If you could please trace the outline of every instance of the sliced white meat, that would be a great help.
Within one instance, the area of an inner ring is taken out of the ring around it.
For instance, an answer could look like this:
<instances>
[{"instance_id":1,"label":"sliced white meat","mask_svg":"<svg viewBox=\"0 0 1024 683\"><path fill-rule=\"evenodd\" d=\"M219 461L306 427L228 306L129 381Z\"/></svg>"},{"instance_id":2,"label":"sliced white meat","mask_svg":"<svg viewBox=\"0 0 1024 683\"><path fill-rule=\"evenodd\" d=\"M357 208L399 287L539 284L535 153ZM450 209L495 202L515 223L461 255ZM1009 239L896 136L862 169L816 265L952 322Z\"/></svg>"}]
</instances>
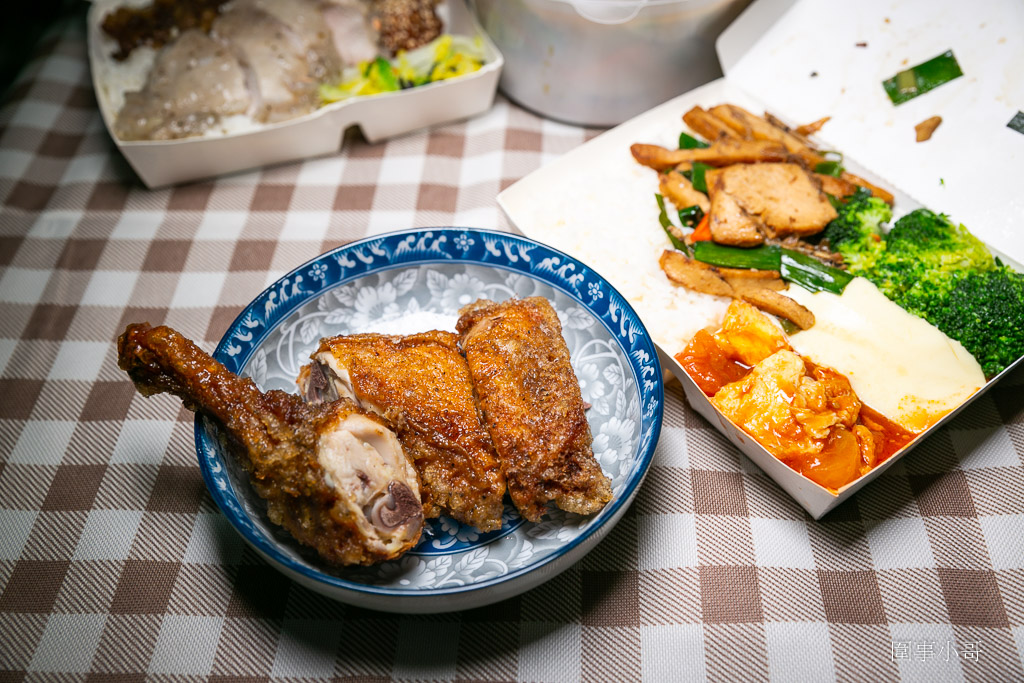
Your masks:
<instances>
[{"instance_id":1,"label":"sliced white meat","mask_svg":"<svg viewBox=\"0 0 1024 683\"><path fill-rule=\"evenodd\" d=\"M114 124L115 134L122 140L166 140L202 134L224 117L244 113L250 108L251 98L240 63L231 51L198 30L184 31L174 42L160 50L143 90L125 94L125 102Z\"/></svg>"},{"instance_id":2,"label":"sliced white meat","mask_svg":"<svg viewBox=\"0 0 1024 683\"><path fill-rule=\"evenodd\" d=\"M273 122L297 116L312 110L316 104L316 82L310 75L302 41L296 32L271 14L251 7L242 6L231 9L216 20L212 28L211 35L234 52L246 70L247 81L253 94L254 106L250 112L254 119L261 122Z\"/></svg>"},{"instance_id":3,"label":"sliced white meat","mask_svg":"<svg viewBox=\"0 0 1024 683\"><path fill-rule=\"evenodd\" d=\"M377 33L370 24L366 4L357 0L328 0L322 3L323 17L331 31L334 46L344 66L354 65L366 61L372 60L379 54Z\"/></svg>"},{"instance_id":4,"label":"sliced white meat","mask_svg":"<svg viewBox=\"0 0 1024 683\"><path fill-rule=\"evenodd\" d=\"M325 483L335 489L368 537L378 539L386 551L396 550L414 539L419 533L423 523L423 512L418 475L406 456L394 433L378 421L358 413L339 413L339 419L320 434L317 449L317 459L324 472Z\"/></svg>"},{"instance_id":5,"label":"sliced white meat","mask_svg":"<svg viewBox=\"0 0 1024 683\"><path fill-rule=\"evenodd\" d=\"M232 8L241 8L248 7L266 12L289 27L301 42L309 65L309 75L316 80L321 81L337 77L341 68L340 59L334 44L333 34L324 17L320 3L315 0L237 0Z\"/></svg>"}]
</instances>

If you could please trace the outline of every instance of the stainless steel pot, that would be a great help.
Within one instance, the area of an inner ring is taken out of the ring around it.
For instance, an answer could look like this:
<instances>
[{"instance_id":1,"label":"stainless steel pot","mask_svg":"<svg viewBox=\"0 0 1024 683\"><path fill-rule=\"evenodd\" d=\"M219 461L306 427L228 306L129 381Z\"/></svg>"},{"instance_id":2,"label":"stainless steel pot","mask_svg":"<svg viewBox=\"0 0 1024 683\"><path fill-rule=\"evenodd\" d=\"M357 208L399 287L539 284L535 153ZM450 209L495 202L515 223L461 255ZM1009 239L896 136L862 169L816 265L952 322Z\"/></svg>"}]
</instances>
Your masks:
<instances>
[{"instance_id":1,"label":"stainless steel pot","mask_svg":"<svg viewBox=\"0 0 1024 683\"><path fill-rule=\"evenodd\" d=\"M504 55L505 63L499 86L511 99L545 116L576 124L600 127L615 125L668 99L722 75L714 49L714 40L751 0L469 0L480 21Z\"/></svg>"}]
</instances>

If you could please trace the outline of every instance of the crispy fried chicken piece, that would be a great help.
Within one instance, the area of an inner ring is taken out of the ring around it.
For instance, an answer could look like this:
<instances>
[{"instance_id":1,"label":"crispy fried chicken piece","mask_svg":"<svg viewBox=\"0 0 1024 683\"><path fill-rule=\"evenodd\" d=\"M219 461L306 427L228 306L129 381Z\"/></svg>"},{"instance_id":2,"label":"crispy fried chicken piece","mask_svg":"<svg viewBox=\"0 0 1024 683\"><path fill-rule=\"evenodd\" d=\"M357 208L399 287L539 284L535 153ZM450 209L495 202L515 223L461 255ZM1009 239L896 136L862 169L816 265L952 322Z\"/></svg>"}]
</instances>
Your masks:
<instances>
[{"instance_id":1,"label":"crispy fried chicken piece","mask_svg":"<svg viewBox=\"0 0 1024 683\"><path fill-rule=\"evenodd\" d=\"M143 396L166 392L179 396L187 408L211 418L221 429L227 445L248 471L253 488L267 503L267 515L273 523L283 526L299 543L314 548L325 561L337 565L369 564L394 558L417 544L424 523L417 476L395 436L380 419L363 413L352 402L343 400L312 406L298 396L275 390L262 393L251 379L238 377L183 336L168 327L153 328L146 323L129 325L118 341L119 367L127 373Z\"/></svg>"},{"instance_id":2,"label":"crispy fried chicken piece","mask_svg":"<svg viewBox=\"0 0 1024 683\"><path fill-rule=\"evenodd\" d=\"M612 497L611 484L592 453L591 436L580 391L556 313L546 299L535 297L495 303L481 300L462 309L457 328L485 419L506 478L511 499L524 518L536 522L544 515L546 502L553 501L562 510L582 514L597 513Z\"/></svg>"},{"instance_id":3,"label":"crispy fried chicken piece","mask_svg":"<svg viewBox=\"0 0 1024 683\"><path fill-rule=\"evenodd\" d=\"M325 338L311 357L314 362L302 369L298 383L308 401L337 395L352 397L365 409L385 417L393 425L422 479L424 514L429 518L443 514L487 532L501 528L505 483L490 438L477 409L467 363L458 350L456 334L434 331L406 336L363 334Z\"/></svg>"}]
</instances>

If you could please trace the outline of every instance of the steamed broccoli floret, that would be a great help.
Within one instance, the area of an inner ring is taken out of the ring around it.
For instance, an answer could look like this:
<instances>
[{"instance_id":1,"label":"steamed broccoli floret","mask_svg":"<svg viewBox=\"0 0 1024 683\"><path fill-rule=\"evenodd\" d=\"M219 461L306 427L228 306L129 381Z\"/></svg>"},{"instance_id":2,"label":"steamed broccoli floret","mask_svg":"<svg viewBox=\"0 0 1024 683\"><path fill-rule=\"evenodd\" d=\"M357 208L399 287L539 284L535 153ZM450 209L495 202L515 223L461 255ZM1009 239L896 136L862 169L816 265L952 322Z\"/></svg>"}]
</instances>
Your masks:
<instances>
[{"instance_id":1,"label":"steamed broccoli floret","mask_svg":"<svg viewBox=\"0 0 1024 683\"><path fill-rule=\"evenodd\" d=\"M883 201L873 196L866 188L859 188L845 203L837 207L838 217L827 225L823 235L829 242L832 249L842 254L848 269L852 274L858 275L869 269L884 249L880 227L892 218L891 208Z\"/></svg>"},{"instance_id":2,"label":"steamed broccoli floret","mask_svg":"<svg viewBox=\"0 0 1024 683\"><path fill-rule=\"evenodd\" d=\"M931 320L933 313L944 306L952 290L966 273L948 270L929 270L921 266L919 262L914 262L905 260L901 262L909 266L904 270L885 273L889 276L885 283L889 290L878 284L879 288L889 298L905 310L915 315ZM905 277L899 281L896 273Z\"/></svg>"},{"instance_id":3,"label":"steamed broccoli floret","mask_svg":"<svg viewBox=\"0 0 1024 683\"><path fill-rule=\"evenodd\" d=\"M918 260L905 258L887 251L883 247L873 263L861 273L856 273L870 280L885 296L909 311L906 299L908 292L915 289L933 292L937 289L930 286L937 280L940 273L930 269Z\"/></svg>"},{"instance_id":4,"label":"steamed broccoli floret","mask_svg":"<svg viewBox=\"0 0 1024 683\"><path fill-rule=\"evenodd\" d=\"M955 276L947 295L935 295L929 299L921 298L916 303L927 309L920 312L912 311L925 318L948 336L961 342L967 351L977 359L986 377L994 376L1024 354L1024 274L1018 273L1005 266L986 271L965 273Z\"/></svg>"},{"instance_id":5,"label":"steamed broccoli floret","mask_svg":"<svg viewBox=\"0 0 1024 683\"><path fill-rule=\"evenodd\" d=\"M846 204L837 207L839 216L825 228L824 235L835 250L842 254L850 274L866 277L888 298L905 310L927 320L948 336L960 342L977 359L987 377L995 375L1024 354L1024 275L998 264L983 243L963 226L952 223L946 216L923 208L914 211L897 220L887 235L880 235L879 226L892 217L889 207L860 188Z\"/></svg>"},{"instance_id":6,"label":"steamed broccoli floret","mask_svg":"<svg viewBox=\"0 0 1024 683\"><path fill-rule=\"evenodd\" d=\"M928 269L952 269L968 271L986 271L995 267L994 260L985 245L962 225L955 225L944 215L922 208L907 214L896 222L886 237L887 251L893 254L921 261Z\"/></svg>"}]
</instances>

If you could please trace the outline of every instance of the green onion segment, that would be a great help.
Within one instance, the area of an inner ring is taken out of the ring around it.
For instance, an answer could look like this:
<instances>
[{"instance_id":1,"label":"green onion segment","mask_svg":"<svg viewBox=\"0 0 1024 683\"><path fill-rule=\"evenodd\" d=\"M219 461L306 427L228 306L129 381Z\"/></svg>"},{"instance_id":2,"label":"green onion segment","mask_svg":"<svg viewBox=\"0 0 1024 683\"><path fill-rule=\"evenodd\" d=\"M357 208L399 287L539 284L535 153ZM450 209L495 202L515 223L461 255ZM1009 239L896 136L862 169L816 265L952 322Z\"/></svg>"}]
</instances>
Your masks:
<instances>
[{"instance_id":1,"label":"green onion segment","mask_svg":"<svg viewBox=\"0 0 1024 683\"><path fill-rule=\"evenodd\" d=\"M655 193L656 202L659 208L659 222L669 238L674 248L689 255L691 253L689 248L683 239L680 231L669 219L663 196L659 193Z\"/></svg>"},{"instance_id":2,"label":"green onion segment","mask_svg":"<svg viewBox=\"0 0 1024 683\"><path fill-rule=\"evenodd\" d=\"M694 258L715 266L735 268L745 268L761 270L779 270L781 265L780 248L772 245L765 245L747 248L720 245L711 241L699 241L694 246Z\"/></svg>"},{"instance_id":3,"label":"green onion segment","mask_svg":"<svg viewBox=\"0 0 1024 683\"><path fill-rule=\"evenodd\" d=\"M944 53L908 69L901 71L891 78L883 82L883 86L893 104L899 105L963 75L962 71L952 51L948 50Z\"/></svg>"},{"instance_id":4,"label":"green onion segment","mask_svg":"<svg viewBox=\"0 0 1024 683\"><path fill-rule=\"evenodd\" d=\"M689 149L706 148L710 147L709 143L704 142L684 132L681 132L679 138L679 149Z\"/></svg>"},{"instance_id":5,"label":"green onion segment","mask_svg":"<svg viewBox=\"0 0 1024 683\"><path fill-rule=\"evenodd\" d=\"M708 193L705 176L705 172L713 167L707 164L700 162L693 162L692 166L690 179L694 189L704 193Z\"/></svg>"},{"instance_id":6,"label":"green onion segment","mask_svg":"<svg viewBox=\"0 0 1024 683\"><path fill-rule=\"evenodd\" d=\"M772 245L764 245L750 248L730 247L702 240L694 245L694 256L697 260L717 266L735 268L747 268L761 270L779 270L783 280L796 284L812 292L826 291L839 295L853 278L849 273L829 266L806 254Z\"/></svg>"},{"instance_id":7,"label":"green onion segment","mask_svg":"<svg viewBox=\"0 0 1024 683\"><path fill-rule=\"evenodd\" d=\"M697 204L678 210L680 221L684 226L691 227L695 227L704 218L704 212Z\"/></svg>"},{"instance_id":8,"label":"green onion segment","mask_svg":"<svg viewBox=\"0 0 1024 683\"><path fill-rule=\"evenodd\" d=\"M812 292L826 291L837 295L842 293L846 286L854 277L848 273L824 264L813 257L803 253L787 249L781 249L781 266L780 271L783 279L798 285Z\"/></svg>"},{"instance_id":9,"label":"green onion segment","mask_svg":"<svg viewBox=\"0 0 1024 683\"><path fill-rule=\"evenodd\" d=\"M844 170L843 166L837 161L825 161L815 165L815 173L832 176L837 178L841 177Z\"/></svg>"}]
</instances>

